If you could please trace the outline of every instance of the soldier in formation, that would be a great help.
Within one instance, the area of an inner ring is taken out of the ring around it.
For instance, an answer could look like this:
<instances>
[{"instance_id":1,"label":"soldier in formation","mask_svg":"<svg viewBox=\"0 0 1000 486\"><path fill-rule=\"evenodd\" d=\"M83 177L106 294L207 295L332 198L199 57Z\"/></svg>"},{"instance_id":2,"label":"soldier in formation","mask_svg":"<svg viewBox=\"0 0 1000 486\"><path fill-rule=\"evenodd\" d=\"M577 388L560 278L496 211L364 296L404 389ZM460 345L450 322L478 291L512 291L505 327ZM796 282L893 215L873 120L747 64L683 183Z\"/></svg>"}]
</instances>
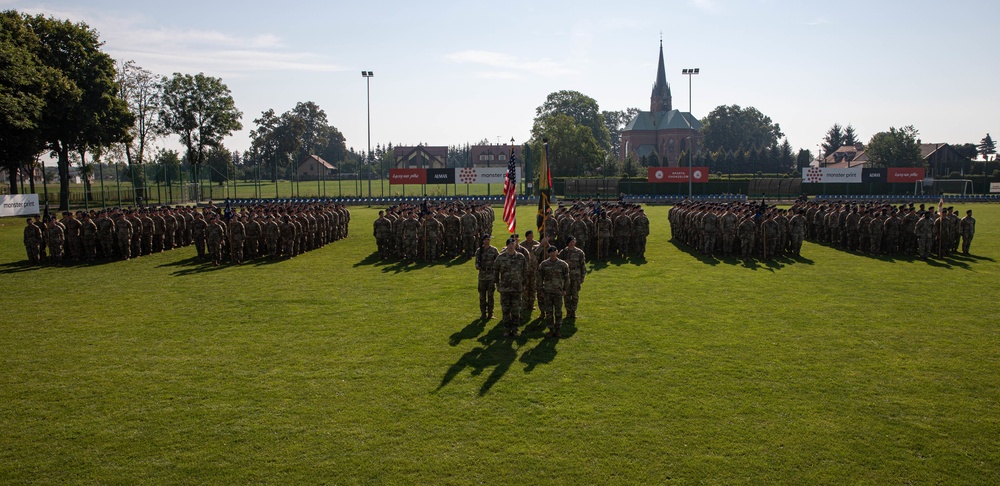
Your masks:
<instances>
[{"instance_id":1,"label":"soldier in formation","mask_svg":"<svg viewBox=\"0 0 1000 486\"><path fill-rule=\"evenodd\" d=\"M974 232L974 221L971 217L971 210L967 211L968 223L963 223L954 207L926 207L923 203L917 207L912 203L896 205L885 202L854 203L850 202L820 202L798 201L792 209L802 215L807 222L806 239L845 250L876 256L915 257L925 259L935 256L942 258L958 252L961 242L963 253L968 252L964 242L970 242ZM969 232L966 239L966 226Z\"/></svg>"},{"instance_id":2,"label":"soldier in formation","mask_svg":"<svg viewBox=\"0 0 1000 486\"><path fill-rule=\"evenodd\" d=\"M649 233L649 221L642 207L636 204L613 203L589 200L572 202L568 205L560 204L554 212L548 213L544 219L542 231L552 245L561 250L567 247L570 235L575 238L577 247L589 255L593 255L598 261L606 261L612 257L625 258L644 258L646 243Z\"/></svg>"},{"instance_id":3,"label":"soldier in formation","mask_svg":"<svg viewBox=\"0 0 1000 486\"><path fill-rule=\"evenodd\" d=\"M722 258L738 257L745 260L757 258L770 259L785 255L799 255L807 221L799 216L798 211L782 209L762 203L749 202L743 203L712 203L684 201L671 208L667 214L673 239L699 253Z\"/></svg>"},{"instance_id":4,"label":"soldier in formation","mask_svg":"<svg viewBox=\"0 0 1000 486\"><path fill-rule=\"evenodd\" d=\"M395 259L406 262L424 261L431 262L444 258L452 259L460 256L474 258L483 236L490 235L494 220L494 213L491 205L467 203L457 199L456 201L433 203L426 201L420 205L408 204L394 205L381 212L373 224L373 234L375 238L380 260L387 261Z\"/></svg>"}]
</instances>

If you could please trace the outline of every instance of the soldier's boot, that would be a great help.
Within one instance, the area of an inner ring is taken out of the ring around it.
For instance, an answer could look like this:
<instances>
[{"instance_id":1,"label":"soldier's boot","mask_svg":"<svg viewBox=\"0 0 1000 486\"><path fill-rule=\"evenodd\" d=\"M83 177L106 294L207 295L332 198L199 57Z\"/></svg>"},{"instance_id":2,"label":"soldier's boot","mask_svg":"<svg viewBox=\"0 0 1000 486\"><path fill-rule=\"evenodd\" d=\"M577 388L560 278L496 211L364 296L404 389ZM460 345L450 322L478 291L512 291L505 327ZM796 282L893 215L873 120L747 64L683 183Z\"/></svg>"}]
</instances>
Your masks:
<instances>
[{"instance_id":1,"label":"soldier's boot","mask_svg":"<svg viewBox=\"0 0 1000 486\"><path fill-rule=\"evenodd\" d=\"M576 318L575 309L571 310L567 310L567 313L566 318L570 319L574 319Z\"/></svg>"}]
</instances>

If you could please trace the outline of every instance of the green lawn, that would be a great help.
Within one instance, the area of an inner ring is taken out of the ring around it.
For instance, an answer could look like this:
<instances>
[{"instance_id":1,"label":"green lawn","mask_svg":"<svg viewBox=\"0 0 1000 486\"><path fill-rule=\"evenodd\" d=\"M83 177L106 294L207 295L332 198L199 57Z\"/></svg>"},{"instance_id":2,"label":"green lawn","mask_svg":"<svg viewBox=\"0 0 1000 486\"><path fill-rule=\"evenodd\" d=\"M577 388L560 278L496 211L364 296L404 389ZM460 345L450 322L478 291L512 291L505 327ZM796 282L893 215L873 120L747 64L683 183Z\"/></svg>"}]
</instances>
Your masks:
<instances>
[{"instance_id":1,"label":"green lawn","mask_svg":"<svg viewBox=\"0 0 1000 486\"><path fill-rule=\"evenodd\" d=\"M376 209L354 209L351 237L290 260L211 268L193 260L193 247L110 264L35 268L23 264L22 219L0 219L0 285L4 315L0 327L0 483L143 484L561 483L884 484L1000 484L1000 288L1000 206L976 205L978 229L971 256L931 262L871 258L807 243L801 259L751 264L702 258L670 243L665 207L649 208L652 230L646 262L618 261L592 268L581 295L579 319L564 326L564 340L544 339L536 322L517 340L502 339L497 320L480 322L473 263L460 259L431 266L377 262L371 228ZM519 229L530 228L534 210L522 206Z\"/></svg>"}]
</instances>

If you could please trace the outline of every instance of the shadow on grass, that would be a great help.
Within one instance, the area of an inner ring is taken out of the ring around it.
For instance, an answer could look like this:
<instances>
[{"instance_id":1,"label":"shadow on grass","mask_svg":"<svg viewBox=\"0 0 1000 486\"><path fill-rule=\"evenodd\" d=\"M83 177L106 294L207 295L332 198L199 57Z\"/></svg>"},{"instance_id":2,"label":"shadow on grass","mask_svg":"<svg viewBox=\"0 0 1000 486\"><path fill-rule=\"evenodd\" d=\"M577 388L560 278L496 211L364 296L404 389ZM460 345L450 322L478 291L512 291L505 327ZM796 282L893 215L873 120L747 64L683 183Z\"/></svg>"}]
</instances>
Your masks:
<instances>
[{"instance_id":1,"label":"shadow on grass","mask_svg":"<svg viewBox=\"0 0 1000 486\"><path fill-rule=\"evenodd\" d=\"M472 321L461 330L453 334L449 338L449 345L456 346L464 340L476 338L485 330L485 326L488 319L476 319Z\"/></svg>"},{"instance_id":2,"label":"shadow on grass","mask_svg":"<svg viewBox=\"0 0 1000 486\"><path fill-rule=\"evenodd\" d=\"M13 262L0 265L0 274L7 274L20 273L22 272L39 270L44 266L49 266L46 264L33 264L25 260L26 261Z\"/></svg>"},{"instance_id":3,"label":"shadow on grass","mask_svg":"<svg viewBox=\"0 0 1000 486\"><path fill-rule=\"evenodd\" d=\"M813 244L857 256L888 263L911 263L923 260L915 255L899 254L876 254L856 250L852 250L826 242L809 241ZM992 258L969 255L965 255L958 253L948 254L941 257L932 252L926 262L929 266L952 269L955 267L968 270L972 268L969 264L982 260L993 262Z\"/></svg>"},{"instance_id":4,"label":"shadow on grass","mask_svg":"<svg viewBox=\"0 0 1000 486\"><path fill-rule=\"evenodd\" d=\"M779 270L789 265L800 264L815 265L814 261L805 257L787 254L781 254L777 256L765 259L760 257L757 257L745 260L736 256L720 256L704 254L683 244L674 238L670 240L676 249L691 256L708 265L716 266L721 263L734 266L741 266L752 270L765 269L771 271Z\"/></svg>"},{"instance_id":5,"label":"shadow on grass","mask_svg":"<svg viewBox=\"0 0 1000 486\"><path fill-rule=\"evenodd\" d=\"M545 337L546 323L539 318L526 322L521 334L517 337L503 337L504 329L499 322L485 334L480 335L485 330L488 320L476 319L460 331L450 336L449 342L453 347L463 340L479 336L477 340L479 345L463 354L445 373L436 391L446 387L462 370L471 369L471 376L478 376L491 369L490 373L480 387L478 396L484 396L506 373L516 360L526 365L525 372L532 372L537 365L552 363L556 355L556 346L560 339ZM566 319L562 328L562 340L571 337L577 330L573 319ZM518 359L518 351L533 339L541 339L536 346L526 351Z\"/></svg>"},{"instance_id":6,"label":"shadow on grass","mask_svg":"<svg viewBox=\"0 0 1000 486\"><path fill-rule=\"evenodd\" d=\"M611 266L620 267L624 265L641 266L645 265L647 261L645 257L633 256L624 257L616 256L605 260L588 259L588 263L592 271L597 271L605 269Z\"/></svg>"},{"instance_id":7,"label":"shadow on grass","mask_svg":"<svg viewBox=\"0 0 1000 486\"><path fill-rule=\"evenodd\" d=\"M221 270L231 265L227 263L218 266L212 265L211 261L194 256L184 259L159 265L159 267L183 267L171 273L172 276L186 276L195 275L207 272ZM246 264L252 264L252 261Z\"/></svg>"}]
</instances>

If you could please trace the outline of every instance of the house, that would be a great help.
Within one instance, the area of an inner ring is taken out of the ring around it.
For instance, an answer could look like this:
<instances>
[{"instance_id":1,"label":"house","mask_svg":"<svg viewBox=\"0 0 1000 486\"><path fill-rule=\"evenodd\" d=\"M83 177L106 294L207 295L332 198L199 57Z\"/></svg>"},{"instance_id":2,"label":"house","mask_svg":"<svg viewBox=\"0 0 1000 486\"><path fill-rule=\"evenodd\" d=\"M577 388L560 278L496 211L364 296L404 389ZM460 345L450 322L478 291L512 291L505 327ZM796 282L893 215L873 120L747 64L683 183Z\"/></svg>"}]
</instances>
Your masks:
<instances>
[{"instance_id":1,"label":"house","mask_svg":"<svg viewBox=\"0 0 1000 486\"><path fill-rule=\"evenodd\" d=\"M859 166L864 166L869 160L865 152L864 144L859 143L855 145L846 145L839 148L823 159L822 167L835 168L851 168Z\"/></svg>"},{"instance_id":2,"label":"house","mask_svg":"<svg viewBox=\"0 0 1000 486\"><path fill-rule=\"evenodd\" d=\"M926 161L928 170L928 175L934 177L946 176L952 172L962 172L966 159L947 143L932 143L928 144L922 143L918 140L921 152L921 157Z\"/></svg>"},{"instance_id":3,"label":"house","mask_svg":"<svg viewBox=\"0 0 1000 486\"><path fill-rule=\"evenodd\" d=\"M509 157L511 153L511 146L507 144L501 145L474 145L470 147L471 167L476 168L501 167L506 166ZM522 146L516 144L513 148L514 154L520 163L518 165L523 167Z\"/></svg>"},{"instance_id":4,"label":"house","mask_svg":"<svg viewBox=\"0 0 1000 486\"><path fill-rule=\"evenodd\" d=\"M417 145L419 146L408 147L398 146L394 148L393 154L394 168L400 169L437 168L445 168L447 162L448 146L431 146Z\"/></svg>"},{"instance_id":5,"label":"house","mask_svg":"<svg viewBox=\"0 0 1000 486\"><path fill-rule=\"evenodd\" d=\"M301 162L297 169L297 176L299 180L317 180L331 178L335 178L338 168L316 155L310 155Z\"/></svg>"}]
</instances>

